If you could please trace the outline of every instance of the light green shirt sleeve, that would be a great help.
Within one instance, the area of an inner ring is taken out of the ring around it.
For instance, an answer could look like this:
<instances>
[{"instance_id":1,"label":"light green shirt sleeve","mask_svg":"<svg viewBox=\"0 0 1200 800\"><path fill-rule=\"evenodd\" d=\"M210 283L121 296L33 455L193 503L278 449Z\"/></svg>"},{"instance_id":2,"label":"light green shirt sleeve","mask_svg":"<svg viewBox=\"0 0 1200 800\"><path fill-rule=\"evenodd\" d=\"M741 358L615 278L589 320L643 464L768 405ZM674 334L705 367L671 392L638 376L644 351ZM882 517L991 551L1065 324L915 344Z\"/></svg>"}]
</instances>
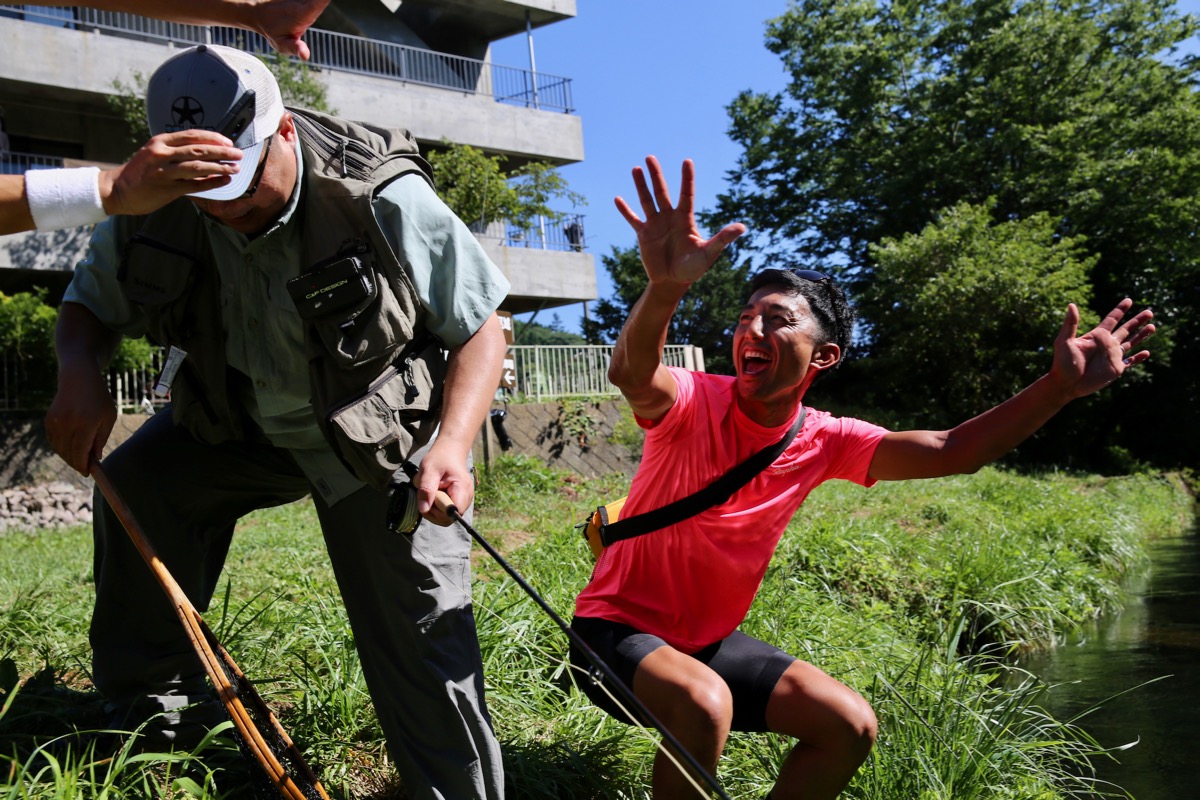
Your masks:
<instances>
[{"instance_id":1,"label":"light green shirt sleeve","mask_svg":"<svg viewBox=\"0 0 1200 800\"><path fill-rule=\"evenodd\" d=\"M401 264L406 268L413 281L420 301L429 314L428 328L448 347L455 347L470 338L497 309L510 290L509 281L486 255L477 239L419 175L406 175L388 184L373 200L373 210L381 229Z\"/></svg>"},{"instance_id":2,"label":"light green shirt sleeve","mask_svg":"<svg viewBox=\"0 0 1200 800\"><path fill-rule=\"evenodd\" d=\"M103 325L131 339L145 336L146 322L143 311L128 300L117 280L117 271L119 264L119 250L117 242L126 240L128 232L117 229L123 219L114 217L97 224L94 230L84 257L77 265L62 301L80 304L88 308Z\"/></svg>"}]
</instances>

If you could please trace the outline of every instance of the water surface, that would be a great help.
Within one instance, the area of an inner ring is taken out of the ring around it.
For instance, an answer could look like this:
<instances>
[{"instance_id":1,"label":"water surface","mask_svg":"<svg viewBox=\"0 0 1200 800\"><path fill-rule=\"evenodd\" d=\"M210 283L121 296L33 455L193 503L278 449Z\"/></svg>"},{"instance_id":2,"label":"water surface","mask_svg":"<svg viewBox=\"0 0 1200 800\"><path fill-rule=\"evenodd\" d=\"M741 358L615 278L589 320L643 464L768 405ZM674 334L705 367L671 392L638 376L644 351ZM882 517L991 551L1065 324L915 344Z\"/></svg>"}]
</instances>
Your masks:
<instances>
[{"instance_id":1,"label":"water surface","mask_svg":"<svg viewBox=\"0 0 1200 800\"><path fill-rule=\"evenodd\" d=\"M1099 777L1122 786L1137 800L1177 800L1200 797L1196 774L1200 773L1200 536L1161 541L1151 546L1151 571L1133 587L1133 595L1124 613L1093 626L1083 635L1031 660L1026 666L1055 687L1048 700L1049 710L1062 720L1100 703L1101 707L1087 716L1081 725L1104 746L1115 746L1137 741L1137 745L1116 755L1120 763L1097 759ZM1149 681L1156 681L1116 698L1124 691Z\"/></svg>"}]
</instances>

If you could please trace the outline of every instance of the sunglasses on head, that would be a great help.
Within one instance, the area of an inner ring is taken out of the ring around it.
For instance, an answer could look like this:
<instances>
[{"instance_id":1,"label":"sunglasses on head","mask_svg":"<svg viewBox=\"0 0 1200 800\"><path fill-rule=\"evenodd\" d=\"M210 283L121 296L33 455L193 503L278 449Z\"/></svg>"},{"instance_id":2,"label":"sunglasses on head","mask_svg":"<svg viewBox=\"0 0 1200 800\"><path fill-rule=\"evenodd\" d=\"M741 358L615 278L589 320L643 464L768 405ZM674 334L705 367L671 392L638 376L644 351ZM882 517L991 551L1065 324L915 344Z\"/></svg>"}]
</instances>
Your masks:
<instances>
[{"instance_id":1,"label":"sunglasses on head","mask_svg":"<svg viewBox=\"0 0 1200 800\"><path fill-rule=\"evenodd\" d=\"M815 270L799 268L789 268L787 271L805 280L813 282L832 281L832 277L824 273Z\"/></svg>"},{"instance_id":2,"label":"sunglasses on head","mask_svg":"<svg viewBox=\"0 0 1200 800\"><path fill-rule=\"evenodd\" d=\"M833 277L826 274L812 269L796 268L788 268L786 271L806 281L823 285L826 297L830 304L831 313L837 306L833 288ZM833 324L836 337L840 341L842 334L841 324L834 311L829 319Z\"/></svg>"}]
</instances>

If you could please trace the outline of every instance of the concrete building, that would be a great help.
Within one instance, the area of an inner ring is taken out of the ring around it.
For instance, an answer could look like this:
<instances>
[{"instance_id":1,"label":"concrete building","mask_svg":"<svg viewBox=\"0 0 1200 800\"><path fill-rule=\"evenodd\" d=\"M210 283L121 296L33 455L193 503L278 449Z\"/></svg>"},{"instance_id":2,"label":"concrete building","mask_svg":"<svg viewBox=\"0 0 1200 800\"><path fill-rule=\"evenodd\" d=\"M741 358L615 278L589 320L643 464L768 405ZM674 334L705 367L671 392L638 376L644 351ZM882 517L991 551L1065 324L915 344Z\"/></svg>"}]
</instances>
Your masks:
<instances>
[{"instance_id":1,"label":"concrete building","mask_svg":"<svg viewBox=\"0 0 1200 800\"><path fill-rule=\"evenodd\" d=\"M576 0L334 0L306 37L330 105L342 117L409 129L425 147L447 140L504 156L510 165L536 159L562 165L583 160L582 122L572 108L570 79L520 67L491 64L490 43L519 33L529 35L532 67L536 28L576 16ZM182 25L83 8L0 5L0 106L10 152L0 152L0 172L22 172L32 166L122 163L132 150L124 125L107 98L121 94L118 85L136 86L177 49L208 41L259 50L269 49L257 36L239 30ZM569 215L522 231L497 221L476 234L513 285L504 310L521 313L596 299L594 257L584 251L583 219ZM60 292L88 233L84 229L0 238L0 291L11 292L37 284Z\"/></svg>"}]
</instances>

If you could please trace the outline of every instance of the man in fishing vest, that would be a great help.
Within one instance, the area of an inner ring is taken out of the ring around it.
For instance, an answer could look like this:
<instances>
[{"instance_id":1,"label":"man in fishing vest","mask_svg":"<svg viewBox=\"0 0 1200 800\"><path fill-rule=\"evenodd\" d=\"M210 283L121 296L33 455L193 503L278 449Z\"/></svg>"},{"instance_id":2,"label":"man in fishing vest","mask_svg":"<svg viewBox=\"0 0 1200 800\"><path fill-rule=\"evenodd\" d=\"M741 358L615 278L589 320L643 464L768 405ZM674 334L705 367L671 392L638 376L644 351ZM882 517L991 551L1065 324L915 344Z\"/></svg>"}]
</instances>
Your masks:
<instances>
[{"instance_id":1,"label":"man in fishing vest","mask_svg":"<svg viewBox=\"0 0 1200 800\"><path fill-rule=\"evenodd\" d=\"M231 48L200 45L166 61L148 81L147 112L152 133L207 127L225 135L245 154L231 184L182 198L145 217L115 217L97 228L65 296L57 328L60 387L45 420L51 445L72 467L87 475L112 430L116 412L104 380L107 365L122 336L148 336L168 353L156 391L171 397L170 413L158 413L104 460L105 469L173 575L202 611L212 598L237 519L256 509L292 502L311 493L378 717L408 796L415 798L501 798L501 758L483 698L482 666L470 599L469 537L431 504L436 490L445 491L459 509L473 505L470 446L484 419L500 375L505 342L495 312L510 285L432 188L429 170L408 134L284 107L274 78L258 59ZM100 495L95 504L97 600L91 627L95 681L127 729L156 714L148 731L165 743L186 746L212 722L203 671L168 602ZM420 465L412 484L423 519L410 538L388 530L389 504L404 461Z\"/></svg>"}]
</instances>

